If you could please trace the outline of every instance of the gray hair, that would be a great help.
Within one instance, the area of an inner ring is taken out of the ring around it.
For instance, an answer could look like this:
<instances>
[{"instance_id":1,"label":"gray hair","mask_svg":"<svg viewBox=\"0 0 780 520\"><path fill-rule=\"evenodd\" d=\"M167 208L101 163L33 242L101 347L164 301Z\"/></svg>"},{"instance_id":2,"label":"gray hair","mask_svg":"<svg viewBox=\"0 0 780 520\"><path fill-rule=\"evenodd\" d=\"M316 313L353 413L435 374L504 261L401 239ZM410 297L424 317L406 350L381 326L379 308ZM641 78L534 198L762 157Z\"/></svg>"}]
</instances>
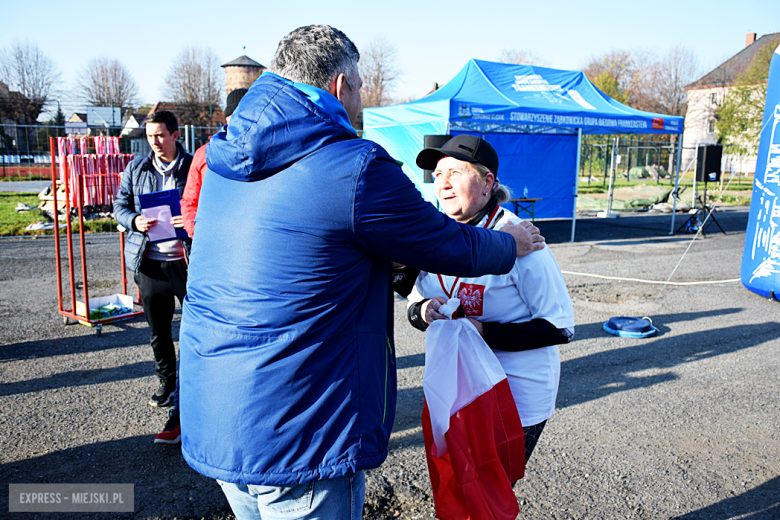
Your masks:
<instances>
[{"instance_id":1,"label":"gray hair","mask_svg":"<svg viewBox=\"0 0 780 520\"><path fill-rule=\"evenodd\" d=\"M311 25L296 29L281 40L271 62L269 71L289 80L314 86L329 91L333 80L340 74L344 73L350 88L356 88L359 75L357 65L360 55L356 46L344 33L328 25Z\"/></svg>"},{"instance_id":2,"label":"gray hair","mask_svg":"<svg viewBox=\"0 0 780 520\"><path fill-rule=\"evenodd\" d=\"M497 175L485 166L479 163L470 163L480 177L480 178L485 179L488 173L493 173L495 179L491 191L491 195L496 197L499 205L503 204L509 201L511 197L510 190L505 186L500 184Z\"/></svg>"}]
</instances>

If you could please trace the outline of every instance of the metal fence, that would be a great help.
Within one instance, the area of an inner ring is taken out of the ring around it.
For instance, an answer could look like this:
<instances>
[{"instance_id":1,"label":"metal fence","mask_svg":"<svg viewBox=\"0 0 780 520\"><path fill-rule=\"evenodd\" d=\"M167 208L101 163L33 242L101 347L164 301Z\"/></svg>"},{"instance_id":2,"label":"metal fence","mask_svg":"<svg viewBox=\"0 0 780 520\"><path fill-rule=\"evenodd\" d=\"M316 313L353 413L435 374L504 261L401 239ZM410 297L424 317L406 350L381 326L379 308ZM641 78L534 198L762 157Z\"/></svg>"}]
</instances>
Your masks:
<instances>
[{"instance_id":1,"label":"metal fence","mask_svg":"<svg viewBox=\"0 0 780 520\"><path fill-rule=\"evenodd\" d=\"M627 136L610 137L606 136L585 136L582 140L580 167L580 185L607 184L613 164L616 179L627 181L642 180L673 184L678 160L677 142L644 140ZM724 175L734 173L734 182L740 185L747 182L752 183L752 174L755 167L755 159L756 147L741 147L730 145L723 145L722 171ZM680 176L684 182L693 183L691 173L695 166L696 146L683 146L679 158Z\"/></svg>"},{"instance_id":2,"label":"metal fence","mask_svg":"<svg viewBox=\"0 0 780 520\"><path fill-rule=\"evenodd\" d=\"M51 157L49 147L49 138L67 136L66 127L50 125L28 125L0 124L0 181L31 181L50 178L50 169ZM142 131L132 132L121 127L109 127L105 128L89 128L89 135L109 135L122 136L120 143L122 153L133 153L137 155L145 155L151 150ZM180 127L179 140L189 153L193 153L199 147L206 143L210 137L221 128L215 127L198 127L187 125Z\"/></svg>"},{"instance_id":3,"label":"metal fence","mask_svg":"<svg viewBox=\"0 0 780 520\"><path fill-rule=\"evenodd\" d=\"M39 193L51 185L51 153L48 138L68 136L66 127L50 125L27 125L1 124L0 129L0 236L10 236L52 234L51 216L37 208L46 200L39 199ZM127 130L120 127L89 128L89 135L110 135L121 136L120 145L122 153L147 154L151 150L142 130ZM192 153L206 142L220 128L185 126L179 128L179 140L188 152ZM104 214L94 213L85 225L92 232L116 232L116 222Z\"/></svg>"},{"instance_id":4,"label":"metal fence","mask_svg":"<svg viewBox=\"0 0 780 520\"><path fill-rule=\"evenodd\" d=\"M41 203L37 193L51 184L51 154L49 148L49 137L61 137L67 135L65 126L39 125L4 125L0 126L0 236L49 234L53 231L26 229L33 223L47 224L47 216L36 208ZM676 142L667 136L654 140L625 136L584 136L582 140L579 186L607 187L613 162L616 179L673 184L678 158ZM123 135L120 144L122 152L144 155L151 151L142 130L129 131L117 128L89 128L92 135ZM183 125L179 131L179 140L189 153L193 153L209 139L220 128ZM750 160L749 156L729 152L728 145L724 151L724 172L743 171ZM96 215L91 230L112 232L116 230L115 222ZM680 166L681 176L694 166L688 159L691 150L684 147ZM752 183L752 179L740 175L734 180L738 184ZM683 182L692 182L692 176L688 175Z\"/></svg>"},{"instance_id":5,"label":"metal fence","mask_svg":"<svg viewBox=\"0 0 780 520\"><path fill-rule=\"evenodd\" d=\"M579 175L581 179L580 184L591 185L595 183L606 186L613 163L616 177L628 180L654 180L658 183L673 181L677 157L677 143L666 140L641 140L635 137L621 136L616 137L602 136L583 136L582 143Z\"/></svg>"}]
</instances>

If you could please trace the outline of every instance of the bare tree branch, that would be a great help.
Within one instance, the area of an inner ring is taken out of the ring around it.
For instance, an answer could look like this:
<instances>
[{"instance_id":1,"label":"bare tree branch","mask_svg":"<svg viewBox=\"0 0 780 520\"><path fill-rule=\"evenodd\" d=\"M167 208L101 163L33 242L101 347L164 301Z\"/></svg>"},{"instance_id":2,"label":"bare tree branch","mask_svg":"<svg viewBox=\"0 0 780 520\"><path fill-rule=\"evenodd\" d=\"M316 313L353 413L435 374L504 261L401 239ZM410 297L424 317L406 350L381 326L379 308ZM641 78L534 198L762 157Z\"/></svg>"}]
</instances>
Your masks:
<instances>
[{"instance_id":1,"label":"bare tree branch","mask_svg":"<svg viewBox=\"0 0 780 520\"><path fill-rule=\"evenodd\" d=\"M91 60L81 74L78 86L79 95L88 104L94 106L112 106L121 108L123 114L137 105L138 101L138 88L133 78L125 67L118 60L105 57L99 57Z\"/></svg>"},{"instance_id":2,"label":"bare tree branch","mask_svg":"<svg viewBox=\"0 0 780 520\"><path fill-rule=\"evenodd\" d=\"M531 51L512 49L503 49L499 57L498 61L502 63L506 63L518 65L533 65L546 66L548 62Z\"/></svg>"},{"instance_id":3,"label":"bare tree branch","mask_svg":"<svg viewBox=\"0 0 780 520\"><path fill-rule=\"evenodd\" d=\"M358 65L363 84L361 91L362 102L364 108L388 105L393 103L391 96L395 83L400 75L400 71L397 62L397 50L393 44L382 38L378 38L372 41L361 53L361 57Z\"/></svg>"},{"instance_id":4,"label":"bare tree branch","mask_svg":"<svg viewBox=\"0 0 780 520\"><path fill-rule=\"evenodd\" d=\"M688 49L677 46L660 59L652 52L639 50L633 52L625 50L614 50L592 58L584 69L585 73L598 88L611 97L625 104L641 110L673 115L686 115L686 96L685 87L698 77L700 69L696 55Z\"/></svg>"},{"instance_id":5,"label":"bare tree branch","mask_svg":"<svg viewBox=\"0 0 780 520\"><path fill-rule=\"evenodd\" d=\"M164 96L170 101L187 105L221 105L223 83L218 58L211 48L205 47L189 46L179 53L173 62L165 79Z\"/></svg>"},{"instance_id":6,"label":"bare tree branch","mask_svg":"<svg viewBox=\"0 0 780 520\"><path fill-rule=\"evenodd\" d=\"M684 47L677 46L659 61L659 75L657 83L658 112L667 114L684 116L686 112L687 102L685 87L697 79L700 75L700 68L698 58L693 51Z\"/></svg>"},{"instance_id":7,"label":"bare tree branch","mask_svg":"<svg viewBox=\"0 0 780 520\"><path fill-rule=\"evenodd\" d=\"M42 53L36 44L29 41L24 42L17 40L10 44L7 48L0 51L0 80L7 84L11 90L19 92L28 99L27 106L22 108L23 113L33 122L48 104L56 98L58 86L61 80L61 76L52 60Z\"/></svg>"}]
</instances>

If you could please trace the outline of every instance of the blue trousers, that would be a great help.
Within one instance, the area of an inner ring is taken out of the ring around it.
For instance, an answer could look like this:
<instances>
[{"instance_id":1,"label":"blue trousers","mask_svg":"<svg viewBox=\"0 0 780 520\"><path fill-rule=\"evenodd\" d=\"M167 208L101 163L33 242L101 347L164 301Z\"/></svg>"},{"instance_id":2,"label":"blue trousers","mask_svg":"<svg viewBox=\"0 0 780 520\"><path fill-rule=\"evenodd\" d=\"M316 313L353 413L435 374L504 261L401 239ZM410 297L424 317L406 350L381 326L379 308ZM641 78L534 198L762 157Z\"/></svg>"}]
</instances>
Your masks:
<instances>
[{"instance_id":1,"label":"blue trousers","mask_svg":"<svg viewBox=\"0 0 780 520\"><path fill-rule=\"evenodd\" d=\"M230 505L237 520L361 520L365 494L365 475L363 471L359 472L342 477L291 486L258 486L227 483L217 480Z\"/></svg>"}]
</instances>

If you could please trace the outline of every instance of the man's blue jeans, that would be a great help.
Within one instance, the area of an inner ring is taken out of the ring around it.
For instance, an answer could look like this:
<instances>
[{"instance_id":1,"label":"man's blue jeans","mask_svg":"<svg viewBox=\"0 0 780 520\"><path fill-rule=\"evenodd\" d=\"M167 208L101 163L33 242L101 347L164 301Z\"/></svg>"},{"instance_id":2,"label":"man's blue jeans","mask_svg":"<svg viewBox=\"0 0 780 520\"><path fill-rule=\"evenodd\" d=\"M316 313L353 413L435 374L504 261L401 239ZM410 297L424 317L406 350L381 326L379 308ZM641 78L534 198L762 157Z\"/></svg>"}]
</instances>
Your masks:
<instances>
[{"instance_id":1,"label":"man's blue jeans","mask_svg":"<svg viewBox=\"0 0 780 520\"><path fill-rule=\"evenodd\" d=\"M365 475L362 470L357 473L338 478L307 483L288 487L244 485L227 483L217 480L229 502L234 514L238 520L357 520L361 520L365 494Z\"/></svg>"}]
</instances>

